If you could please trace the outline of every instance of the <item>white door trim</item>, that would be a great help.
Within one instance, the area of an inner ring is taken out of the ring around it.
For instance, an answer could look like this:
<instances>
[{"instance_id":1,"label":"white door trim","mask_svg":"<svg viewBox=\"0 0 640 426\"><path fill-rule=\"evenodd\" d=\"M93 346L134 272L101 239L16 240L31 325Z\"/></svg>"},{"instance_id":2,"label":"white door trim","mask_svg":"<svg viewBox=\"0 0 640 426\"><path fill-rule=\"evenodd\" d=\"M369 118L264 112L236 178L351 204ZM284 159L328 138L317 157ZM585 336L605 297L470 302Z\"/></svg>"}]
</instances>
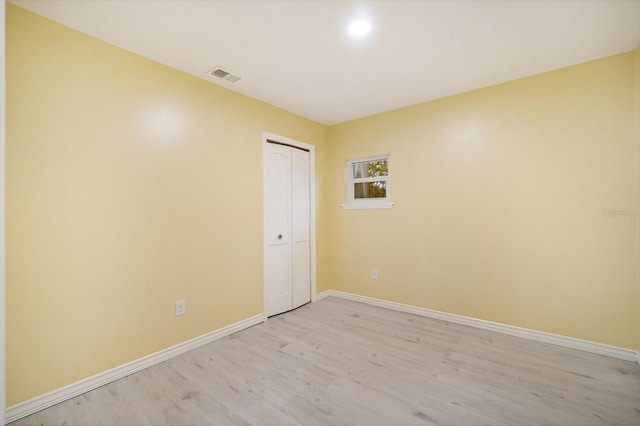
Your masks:
<instances>
[{"instance_id":1,"label":"white door trim","mask_svg":"<svg viewBox=\"0 0 640 426\"><path fill-rule=\"evenodd\" d=\"M263 306L264 320L267 321L267 298L265 281L264 255L268 238L268 225L266 221L265 209L266 203L265 195L266 193L266 158L266 147L269 140L310 151L309 152L310 172L310 194L309 198L310 218L310 268L311 290L311 302L316 302L316 210L315 181L315 146L292 139L267 132L263 132L263 201L263 254L262 258L263 262Z\"/></svg>"}]
</instances>

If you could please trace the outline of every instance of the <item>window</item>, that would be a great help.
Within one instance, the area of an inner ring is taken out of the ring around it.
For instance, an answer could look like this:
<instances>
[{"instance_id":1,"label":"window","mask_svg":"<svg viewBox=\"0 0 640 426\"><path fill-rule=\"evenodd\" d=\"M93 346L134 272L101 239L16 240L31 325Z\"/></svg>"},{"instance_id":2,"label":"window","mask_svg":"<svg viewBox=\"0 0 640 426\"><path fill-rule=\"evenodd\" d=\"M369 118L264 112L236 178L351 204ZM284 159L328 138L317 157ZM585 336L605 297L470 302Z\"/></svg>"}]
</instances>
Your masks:
<instances>
[{"instance_id":1,"label":"window","mask_svg":"<svg viewBox=\"0 0 640 426\"><path fill-rule=\"evenodd\" d=\"M342 205L343 208L349 209L391 208L393 205L390 200L390 175L389 171L390 159L389 155L347 160L346 167L347 203Z\"/></svg>"}]
</instances>

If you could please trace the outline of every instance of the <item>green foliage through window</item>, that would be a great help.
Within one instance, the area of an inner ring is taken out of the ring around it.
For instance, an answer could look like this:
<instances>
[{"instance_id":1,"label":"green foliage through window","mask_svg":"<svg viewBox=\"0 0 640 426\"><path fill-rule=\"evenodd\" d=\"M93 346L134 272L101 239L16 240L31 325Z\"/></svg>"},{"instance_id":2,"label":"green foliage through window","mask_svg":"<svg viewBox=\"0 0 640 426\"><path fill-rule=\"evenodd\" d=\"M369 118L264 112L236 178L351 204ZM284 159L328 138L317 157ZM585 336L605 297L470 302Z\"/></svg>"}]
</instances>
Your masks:
<instances>
[{"instance_id":1,"label":"green foliage through window","mask_svg":"<svg viewBox=\"0 0 640 426\"><path fill-rule=\"evenodd\" d=\"M388 160L379 160L377 161L362 162L353 164L353 175L354 179L364 179L369 178L384 177L388 176ZM381 181L364 182L354 183L354 199L379 198L385 198L387 185L385 180L379 180Z\"/></svg>"}]
</instances>

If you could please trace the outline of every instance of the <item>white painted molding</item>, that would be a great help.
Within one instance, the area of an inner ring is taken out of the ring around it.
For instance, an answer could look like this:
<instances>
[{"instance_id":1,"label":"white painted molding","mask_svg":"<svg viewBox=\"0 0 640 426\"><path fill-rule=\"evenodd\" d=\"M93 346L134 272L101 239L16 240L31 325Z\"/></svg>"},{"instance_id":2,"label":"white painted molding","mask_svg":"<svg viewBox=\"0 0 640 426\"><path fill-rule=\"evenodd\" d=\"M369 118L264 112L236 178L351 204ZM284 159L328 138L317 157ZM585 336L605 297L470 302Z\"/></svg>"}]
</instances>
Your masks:
<instances>
[{"instance_id":1,"label":"white painted molding","mask_svg":"<svg viewBox=\"0 0 640 426\"><path fill-rule=\"evenodd\" d=\"M340 297L336 294L337 292L333 290L326 290L319 293L317 293L314 299L314 302L316 302L324 299L330 296L335 296Z\"/></svg>"},{"instance_id":2,"label":"white painted molding","mask_svg":"<svg viewBox=\"0 0 640 426\"><path fill-rule=\"evenodd\" d=\"M214 331L128 363L69 385L7 408L6 413L6 424L77 396L154 365L222 338L260 323L264 321L264 314L259 314Z\"/></svg>"},{"instance_id":3,"label":"white painted molding","mask_svg":"<svg viewBox=\"0 0 640 426\"><path fill-rule=\"evenodd\" d=\"M366 203L362 203L347 203L341 204L341 207L346 210L352 210L373 209L390 209L396 204L392 202L376 202Z\"/></svg>"},{"instance_id":4,"label":"white painted molding","mask_svg":"<svg viewBox=\"0 0 640 426\"><path fill-rule=\"evenodd\" d=\"M6 423L12 422L132 374L227 336L263 322L265 318L264 314L259 314L171 347L69 385L7 408L5 412ZM640 353L629 349L616 347L594 342L492 322L379 299L332 290L327 290L316 294L315 302L332 296L394 310L500 333L598 354L629 361L640 362Z\"/></svg>"},{"instance_id":5,"label":"white painted molding","mask_svg":"<svg viewBox=\"0 0 640 426\"><path fill-rule=\"evenodd\" d=\"M636 362L640 363L640 353L634 350L604 344L555 334L518 327L434 310L349 293L333 290L326 290L316 296L316 300L321 300L327 297L332 296L417 315L448 322L472 327L532 340L602 355L623 360Z\"/></svg>"}]
</instances>

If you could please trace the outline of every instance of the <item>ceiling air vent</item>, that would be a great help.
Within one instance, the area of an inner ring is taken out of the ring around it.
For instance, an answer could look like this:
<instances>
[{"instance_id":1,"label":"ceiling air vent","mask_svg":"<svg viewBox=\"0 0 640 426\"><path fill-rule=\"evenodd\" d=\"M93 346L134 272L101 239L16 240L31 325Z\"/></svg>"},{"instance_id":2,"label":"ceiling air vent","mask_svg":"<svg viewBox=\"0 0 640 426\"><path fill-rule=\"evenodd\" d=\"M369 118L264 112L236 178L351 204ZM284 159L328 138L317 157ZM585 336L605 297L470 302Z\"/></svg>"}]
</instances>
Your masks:
<instances>
[{"instance_id":1,"label":"ceiling air vent","mask_svg":"<svg viewBox=\"0 0 640 426\"><path fill-rule=\"evenodd\" d=\"M240 80L241 78L231 73L223 68L218 66L207 72L207 74L208 74L215 77L229 82L234 83Z\"/></svg>"}]
</instances>

